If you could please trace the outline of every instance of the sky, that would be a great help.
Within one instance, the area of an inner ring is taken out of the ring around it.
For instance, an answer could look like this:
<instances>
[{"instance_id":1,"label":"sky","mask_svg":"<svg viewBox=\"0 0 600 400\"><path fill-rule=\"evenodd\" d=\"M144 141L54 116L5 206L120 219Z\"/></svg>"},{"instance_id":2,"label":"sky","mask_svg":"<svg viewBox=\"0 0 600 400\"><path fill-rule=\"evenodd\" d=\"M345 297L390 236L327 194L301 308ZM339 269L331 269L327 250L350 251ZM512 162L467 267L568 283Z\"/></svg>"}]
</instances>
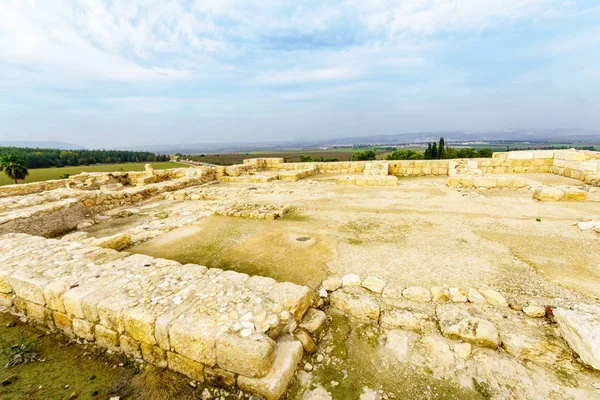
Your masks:
<instances>
[{"instance_id":1,"label":"sky","mask_svg":"<svg viewBox=\"0 0 600 400\"><path fill-rule=\"evenodd\" d=\"M100 148L146 145L300 140L444 130L487 130L559 128L600 129L600 0L563 1L557 0L217 0L1 0L0 5L0 140L62 141Z\"/></svg>"}]
</instances>

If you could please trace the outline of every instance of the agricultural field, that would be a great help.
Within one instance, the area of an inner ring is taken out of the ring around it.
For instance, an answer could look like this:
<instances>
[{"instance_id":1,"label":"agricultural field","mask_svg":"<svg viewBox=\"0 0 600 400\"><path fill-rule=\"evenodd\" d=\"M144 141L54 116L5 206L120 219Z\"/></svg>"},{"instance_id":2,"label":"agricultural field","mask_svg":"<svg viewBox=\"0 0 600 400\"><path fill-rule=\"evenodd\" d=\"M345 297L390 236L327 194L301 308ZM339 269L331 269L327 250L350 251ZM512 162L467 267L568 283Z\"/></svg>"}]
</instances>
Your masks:
<instances>
[{"instance_id":1,"label":"agricultural field","mask_svg":"<svg viewBox=\"0 0 600 400\"><path fill-rule=\"evenodd\" d=\"M221 165L226 165L241 164L244 159L255 158L284 158L286 162L299 162L301 156L310 157L316 160L333 158L337 158L341 161L347 161L351 160L354 153L360 151L371 150L366 148L362 149L341 148L339 149L325 149L292 150L270 151L240 152L238 153L208 154L203 157L200 155L192 155L192 160ZM391 151L377 148L373 148L377 153L377 159L384 159L387 154L391 153Z\"/></svg>"},{"instance_id":2,"label":"agricultural field","mask_svg":"<svg viewBox=\"0 0 600 400\"><path fill-rule=\"evenodd\" d=\"M55 168L51 168L29 169L29 176L24 180L18 183L27 183L47 180L60 179L63 174L75 175L84 172L102 172L125 171L143 171L146 163L124 163L122 164L105 164L85 166L78 166ZM188 165L170 162L156 162L151 164L154 169L163 169L189 167ZM15 183L2 172L0 172L0 186L13 184Z\"/></svg>"}]
</instances>

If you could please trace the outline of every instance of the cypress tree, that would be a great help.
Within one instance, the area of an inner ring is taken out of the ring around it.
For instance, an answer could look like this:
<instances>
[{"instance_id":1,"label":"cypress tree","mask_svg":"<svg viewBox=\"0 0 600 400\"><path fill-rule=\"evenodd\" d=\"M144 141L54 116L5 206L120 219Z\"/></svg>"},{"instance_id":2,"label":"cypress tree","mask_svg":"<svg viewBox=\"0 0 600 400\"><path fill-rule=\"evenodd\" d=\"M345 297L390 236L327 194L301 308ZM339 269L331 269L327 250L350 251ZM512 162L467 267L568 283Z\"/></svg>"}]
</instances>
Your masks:
<instances>
[{"instance_id":1,"label":"cypress tree","mask_svg":"<svg viewBox=\"0 0 600 400\"><path fill-rule=\"evenodd\" d=\"M444 137L441 137L439 141L438 152L438 159L442 159L444 158L445 148Z\"/></svg>"},{"instance_id":2,"label":"cypress tree","mask_svg":"<svg viewBox=\"0 0 600 400\"><path fill-rule=\"evenodd\" d=\"M431 159L432 151L432 144L430 143L428 143L428 147L424 155L424 159Z\"/></svg>"},{"instance_id":3,"label":"cypress tree","mask_svg":"<svg viewBox=\"0 0 600 400\"><path fill-rule=\"evenodd\" d=\"M438 158L438 154L437 143L434 142L432 146L431 157L431 159L436 159Z\"/></svg>"}]
</instances>

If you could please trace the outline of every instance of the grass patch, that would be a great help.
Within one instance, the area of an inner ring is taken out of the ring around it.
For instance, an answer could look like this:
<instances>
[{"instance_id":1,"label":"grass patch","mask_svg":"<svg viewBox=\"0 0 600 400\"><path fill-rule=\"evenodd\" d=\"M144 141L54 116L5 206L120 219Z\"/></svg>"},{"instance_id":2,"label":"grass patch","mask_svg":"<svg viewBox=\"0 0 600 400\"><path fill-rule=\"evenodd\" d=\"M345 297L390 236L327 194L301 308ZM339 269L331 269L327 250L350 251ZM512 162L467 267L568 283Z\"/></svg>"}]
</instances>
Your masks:
<instances>
[{"instance_id":1,"label":"grass patch","mask_svg":"<svg viewBox=\"0 0 600 400\"><path fill-rule=\"evenodd\" d=\"M0 337L0 354L6 358L7 362L5 366L7 368L21 364L27 364L39 360L40 355L37 343L27 338L21 337L17 342L13 342Z\"/></svg>"},{"instance_id":2,"label":"grass patch","mask_svg":"<svg viewBox=\"0 0 600 400\"><path fill-rule=\"evenodd\" d=\"M30 169L28 178L18 183L28 183L49 180L60 179L64 174L75 175L84 172L105 172L128 171L144 171L146 163L124 163L122 164L105 164L85 166L79 166L55 168L50 168ZM189 167L188 165L168 162L157 162L155 163L150 163L154 169L160 170L174 168L185 168ZM0 186L13 184L15 183L2 172L0 172Z\"/></svg>"}]
</instances>

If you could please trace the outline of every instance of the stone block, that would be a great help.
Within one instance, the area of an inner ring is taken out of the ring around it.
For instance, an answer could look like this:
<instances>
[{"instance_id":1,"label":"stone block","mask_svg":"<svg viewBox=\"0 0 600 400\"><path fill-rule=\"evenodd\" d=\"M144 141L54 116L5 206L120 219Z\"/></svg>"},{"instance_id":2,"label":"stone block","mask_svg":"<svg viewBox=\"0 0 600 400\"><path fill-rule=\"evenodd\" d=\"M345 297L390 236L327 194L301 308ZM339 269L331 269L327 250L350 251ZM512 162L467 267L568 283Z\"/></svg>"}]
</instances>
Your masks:
<instances>
[{"instance_id":1,"label":"stone block","mask_svg":"<svg viewBox=\"0 0 600 400\"><path fill-rule=\"evenodd\" d=\"M146 343L142 343L140 344L142 356L145 361L151 364L161 368L165 368L168 366L167 359L167 352L163 349L157 346L153 346Z\"/></svg>"},{"instance_id":2,"label":"stone block","mask_svg":"<svg viewBox=\"0 0 600 400\"><path fill-rule=\"evenodd\" d=\"M330 305L341 312L360 321L371 322L377 321L379 317L380 309L377 299L369 292L365 289L358 287L346 287L344 288L332 293L330 299Z\"/></svg>"},{"instance_id":3,"label":"stone block","mask_svg":"<svg viewBox=\"0 0 600 400\"><path fill-rule=\"evenodd\" d=\"M415 301L422 302L429 302L431 299L431 293L428 289L421 287L412 286L403 290L402 294L404 298Z\"/></svg>"},{"instance_id":4,"label":"stone block","mask_svg":"<svg viewBox=\"0 0 600 400\"><path fill-rule=\"evenodd\" d=\"M562 200L565 201L583 202L587 200L587 192L583 190L574 188L566 188L562 191L564 192L564 196Z\"/></svg>"},{"instance_id":5,"label":"stone block","mask_svg":"<svg viewBox=\"0 0 600 400\"><path fill-rule=\"evenodd\" d=\"M369 277L362 281L361 286L375 293L380 294L382 293L385 287L385 282L377 277L369 276Z\"/></svg>"},{"instance_id":6,"label":"stone block","mask_svg":"<svg viewBox=\"0 0 600 400\"><path fill-rule=\"evenodd\" d=\"M11 309L13 305L13 295L9 293L10 294L4 293L0 293L0 310L7 311Z\"/></svg>"},{"instance_id":7,"label":"stone block","mask_svg":"<svg viewBox=\"0 0 600 400\"><path fill-rule=\"evenodd\" d=\"M419 313L415 313L407 310L397 309L382 311L381 316L380 325L387 329L400 329L412 331L419 333L422 332L429 318L427 314Z\"/></svg>"},{"instance_id":8,"label":"stone block","mask_svg":"<svg viewBox=\"0 0 600 400\"><path fill-rule=\"evenodd\" d=\"M195 381L204 382L204 365L201 363L187 358L178 354L171 352L167 352L167 361L169 369L182 374Z\"/></svg>"},{"instance_id":9,"label":"stone block","mask_svg":"<svg viewBox=\"0 0 600 400\"><path fill-rule=\"evenodd\" d=\"M558 201L562 200L564 196L564 192L560 189L549 187L542 187L544 188L539 188L535 190L533 194L533 198L539 201L543 202Z\"/></svg>"},{"instance_id":10,"label":"stone block","mask_svg":"<svg viewBox=\"0 0 600 400\"><path fill-rule=\"evenodd\" d=\"M65 309L62 297L64 293L69 290L69 286L66 282L62 281L54 281L45 286L43 293L47 307L53 310L65 313Z\"/></svg>"},{"instance_id":11,"label":"stone block","mask_svg":"<svg viewBox=\"0 0 600 400\"><path fill-rule=\"evenodd\" d=\"M268 400L278 400L282 397L294 375L298 365L302 358L303 352L301 343L287 338L283 338L278 341L276 347L274 361L269 371L266 376L259 378L251 378L240 375L238 378L238 385L241 389L264 396Z\"/></svg>"},{"instance_id":12,"label":"stone block","mask_svg":"<svg viewBox=\"0 0 600 400\"><path fill-rule=\"evenodd\" d=\"M119 351L119 340L118 333L99 324L95 325L95 336L96 344L101 347L114 351Z\"/></svg>"},{"instance_id":13,"label":"stone block","mask_svg":"<svg viewBox=\"0 0 600 400\"><path fill-rule=\"evenodd\" d=\"M136 359L142 359L142 354L141 352L140 343L131 337L127 335L119 335L119 345L122 352L128 356L132 357Z\"/></svg>"},{"instance_id":14,"label":"stone block","mask_svg":"<svg viewBox=\"0 0 600 400\"><path fill-rule=\"evenodd\" d=\"M104 248L109 249L120 251L128 247L132 244L131 236L126 233L120 233L114 235L97 239L92 243L96 246Z\"/></svg>"},{"instance_id":15,"label":"stone block","mask_svg":"<svg viewBox=\"0 0 600 400\"><path fill-rule=\"evenodd\" d=\"M155 318L152 312L142 307L138 306L138 307L127 309L124 313L123 320L125 331L134 339L151 345L155 345L156 341L154 333L154 328Z\"/></svg>"},{"instance_id":16,"label":"stone block","mask_svg":"<svg viewBox=\"0 0 600 400\"><path fill-rule=\"evenodd\" d=\"M600 371L600 314L588 312L581 310L571 310L563 308L556 308L553 312L554 318L557 323L560 333L570 347L580 358L583 363L590 366L596 370Z\"/></svg>"},{"instance_id":17,"label":"stone block","mask_svg":"<svg viewBox=\"0 0 600 400\"><path fill-rule=\"evenodd\" d=\"M54 326L65 334L70 337L74 335L73 326L73 322L71 318L67 315L61 312L53 311L52 315L54 322Z\"/></svg>"},{"instance_id":18,"label":"stone block","mask_svg":"<svg viewBox=\"0 0 600 400\"><path fill-rule=\"evenodd\" d=\"M95 333L94 324L88 322L84 320L73 318L72 320L72 324L74 335L90 342L93 342L95 339Z\"/></svg>"},{"instance_id":19,"label":"stone block","mask_svg":"<svg viewBox=\"0 0 600 400\"><path fill-rule=\"evenodd\" d=\"M174 320L171 324L169 330L170 346L173 351L189 359L211 366L215 366L217 362L216 351L216 336L217 330L216 321L210 318L196 315L186 315L185 318L179 318Z\"/></svg>"},{"instance_id":20,"label":"stone block","mask_svg":"<svg viewBox=\"0 0 600 400\"><path fill-rule=\"evenodd\" d=\"M45 305L45 299L43 293L44 288L51 282L49 280L39 277L35 277L23 271L15 271L8 279L13 290L17 296L27 301L43 306Z\"/></svg>"},{"instance_id":21,"label":"stone block","mask_svg":"<svg viewBox=\"0 0 600 400\"><path fill-rule=\"evenodd\" d=\"M249 377L261 377L266 375L273 361L275 344L273 340L266 336L258 338L243 338L237 335L228 333L223 333L216 338L216 349L217 363L219 367L225 370Z\"/></svg>"},{"instance_id":22,"label":"stone block","mask_svg":"<svg viewBox=\"0 0 600 400\"><path fill-rule=\"evenodd\" d=\"M28 318L36 323L47 327L51 329L55 328L52 316L52 312L44 307L38 304L27 301L25 301L25 312Z\"/></svg>"},{"instance_id":23,"label":"stone block","mask_svg":"<svg viewBox=\"0 0 600 400\"><path fill-rule=\"evenodd\" d=\"M270 295L277 301L289 310L296 320L300 320L303 315L311 304L310 292L308 288L309 287L297 285L289 282L282 282L275 285Z\"/></svg>"},{"instance_id":24,"label":"stone block","mask_svg":"<svg viewBox=\"0 0 600 400\"><path fill-rule=\"evenodd\" d=\"M485 178L481 177L483 178L475 178L474 180L474 184L476 187L491 188L495 188L496 186L496 179L494 178Z\"/></svg>"},{"instance_id":25,"label":"stone block","mask_svg":"<svg viewBox=\"0 0 600 400\"><path fill-rule=\"evenodd\" d=\"M300 322L298 326L302 329L304 329L314 336L318 335L323 329L325 325L326 321L326 316L324 312L320 310L313 308L309 308Z\"/></svg>"},{"instance_id":26,"label":"stone block","mask_svg":"<svg viewBox=\"0 0 600 400\"><path fill-rule=\"evenodd\" d=\"M204 372L205 381L212 386L224 388L229 389L235 388L236 384L236 374L219 368L205 367Z\"/></svg>"},{"instance_id":27,"label":"stone block","mask_svg":"<svg viewBox=\"0 0 600 400\"><path fill-rule=\"evenodd\" d=\"M511 152L508 152L508 159L511 160L529 160L534 158L534 152L532 151L515 151Z\"/></svg>"}]
</instances>

